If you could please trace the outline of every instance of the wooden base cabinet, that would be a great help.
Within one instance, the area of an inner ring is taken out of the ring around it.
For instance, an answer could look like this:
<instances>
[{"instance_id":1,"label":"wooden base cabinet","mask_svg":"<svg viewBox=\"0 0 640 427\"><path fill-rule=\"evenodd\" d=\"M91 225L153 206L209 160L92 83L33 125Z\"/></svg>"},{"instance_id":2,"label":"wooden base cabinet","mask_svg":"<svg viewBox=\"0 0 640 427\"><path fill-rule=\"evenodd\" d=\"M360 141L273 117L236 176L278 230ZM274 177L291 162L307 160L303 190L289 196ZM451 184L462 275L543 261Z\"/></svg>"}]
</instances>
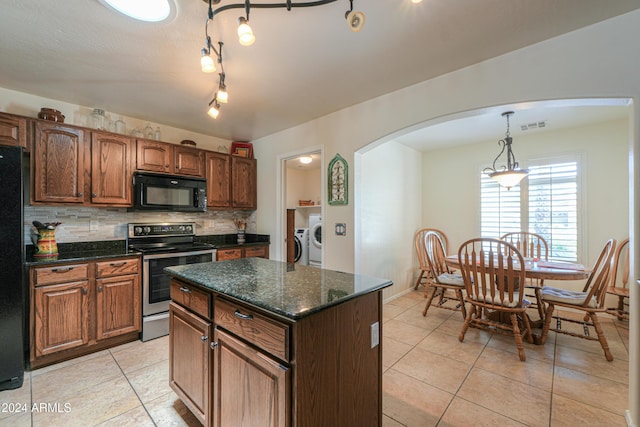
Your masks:
<instances>
[{"instance_id":1,"label":"wooden base cabinet","mask_svg":"<svg viewBox=\"0 0 640 427\"><path fill-rule=\"evenodd\" d=\"M171 387L205 426L325 427L382 426L382 351L378 336L372 333L373 327L382 328L382 291L372 292L314 313L296 321L251 306L174 278L171 282L172 293L170 342L171 356ZM209 294L209 310L195 309L183 295L194 293Z\"/></svg>"},{"instance_id":2,"label":"wooden base cabinet","mask_svg":"<svg viewBox=\"0 0 640 427\"><path fill-rule=\"evenodd\" d=\"M170 345L169 349L170 369L170 377L169 381L171 387L196 417L206 426L210 425L210 411L211 389L210 367L212 359L210 343L211 331L211 323L206 321L176 304L172 302L170 306Z\"/></svg>"},{"instance_id":3,"label":"wooden base cabinet","mask_svg":"<svg viewBox=\"0 0 640 427\"><path fill-rule=\"evenodd\" d=\"M214 369L214 391L213 413L215 417L213 425L217 427L234 426L263 426L267 427L290 426L289 419L290 369L282 364L277 362L262 352L253 348L223 331L216 328L214 335L216 345Z\"/></svg>"},{"instance_id":4,"label":"wooden base cabinet","mask_svg":"<svg viewBox=\"0 0 640 427\"><path fill-rule=\"evenodd\" d=\"M136 339L141 328L140 257L135 257L98 262L39 265L30 269L31 313L31 367L35 368L96 351Z\"/></svg>"}]
</instances>

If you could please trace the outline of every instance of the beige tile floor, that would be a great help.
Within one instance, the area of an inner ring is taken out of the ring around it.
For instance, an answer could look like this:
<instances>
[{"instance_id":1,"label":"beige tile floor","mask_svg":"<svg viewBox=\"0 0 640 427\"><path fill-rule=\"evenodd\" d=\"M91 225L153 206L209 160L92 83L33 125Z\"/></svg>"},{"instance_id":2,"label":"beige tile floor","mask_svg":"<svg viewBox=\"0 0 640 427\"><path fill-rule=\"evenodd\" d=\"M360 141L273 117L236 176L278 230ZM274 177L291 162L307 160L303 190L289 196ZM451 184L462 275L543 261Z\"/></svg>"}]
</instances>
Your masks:
<instances>
[{"instance_id":1,"label":"beige tile floor","mask_svg":"<svg viewBox=\"0 0 640 427\"><path fill-rule=\"evenodd\" d=\"M460 313L432 308L426 318L421 316L424 300L422 291L416 291L385 304L383 330L383 407L385 427L410 426L625 426L624 414L628 400L628 323L605 317L605 329L615 360L607 363L598 343L551 333L545 346L526 345L527 362L520 362L511 338L470 329L463 344L456 339L462 325ZM76 359L26 373L22 389L0 392L0 426L199 426L198 422L168 386L168 338L164 337L144 343L138 341ZM9 411L16 405L29 407L26 412L17 413Z\"/></svg>"}]
</instances>

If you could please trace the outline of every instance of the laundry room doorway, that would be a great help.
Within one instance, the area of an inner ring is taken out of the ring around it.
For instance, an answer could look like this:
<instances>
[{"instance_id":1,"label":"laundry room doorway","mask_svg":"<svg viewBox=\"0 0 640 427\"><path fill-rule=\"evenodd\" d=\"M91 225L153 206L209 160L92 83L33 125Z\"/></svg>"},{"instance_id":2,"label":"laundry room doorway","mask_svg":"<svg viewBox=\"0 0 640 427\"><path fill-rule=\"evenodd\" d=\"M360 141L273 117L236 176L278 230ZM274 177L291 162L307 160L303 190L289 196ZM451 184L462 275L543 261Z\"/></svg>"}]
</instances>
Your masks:
<instances>
[{"instance_id":1,"label":"laundry room doorway","mask_svg":"<svg viewBox=\"0 0 640 427\"><path fill-rule=\"evenodd\" d=\"M315 245L312 249L311 228L310 220L316 223L322 214L322 201L324 196L323 187L324 179L322 149L310 151L288 156L282 160L283 207L282 211L284 220L288 222L282 229L284 232L282 237L285 242L285 249L289 243L294 249L294 263L301 265L312 265L318 267L322 267L322 250ZM285 215L286 211L296 211L293 215ZM309 257L313 252L313 260Z\"/></svg>"}]
</instances>

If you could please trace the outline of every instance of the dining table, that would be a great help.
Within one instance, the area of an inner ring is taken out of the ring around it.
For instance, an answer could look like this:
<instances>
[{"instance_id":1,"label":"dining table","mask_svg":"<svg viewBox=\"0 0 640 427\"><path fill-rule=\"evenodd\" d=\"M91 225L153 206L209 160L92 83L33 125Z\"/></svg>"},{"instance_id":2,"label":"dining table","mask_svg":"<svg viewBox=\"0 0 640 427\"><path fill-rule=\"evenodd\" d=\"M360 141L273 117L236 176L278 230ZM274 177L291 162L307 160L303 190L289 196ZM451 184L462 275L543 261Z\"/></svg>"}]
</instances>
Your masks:
<instances>
[{"instance_id":1,"label":"dining table","mask_svg":"<svg viewBox=\"0 0 640 427\"><path fill-rule=\"evenodd\" d=\"M536 321L530 320L532 327L541 327L544 322L544 312L543 303L541 299L541 291L544 280L584 280L588 278L591 271L582 264L564 261L553 261L537 260L529 258L524 258L525 277L532 280L524 286L533 289L535 295L538 312L540 319ZM458 254L453 255L448 255L445 259L446 264L453 269L460 270L460 264ZM534 342L539 344L539 337L534 336ZM519 263L515 263L514 268L519 269Z\"/></svg>"}]
</instances>

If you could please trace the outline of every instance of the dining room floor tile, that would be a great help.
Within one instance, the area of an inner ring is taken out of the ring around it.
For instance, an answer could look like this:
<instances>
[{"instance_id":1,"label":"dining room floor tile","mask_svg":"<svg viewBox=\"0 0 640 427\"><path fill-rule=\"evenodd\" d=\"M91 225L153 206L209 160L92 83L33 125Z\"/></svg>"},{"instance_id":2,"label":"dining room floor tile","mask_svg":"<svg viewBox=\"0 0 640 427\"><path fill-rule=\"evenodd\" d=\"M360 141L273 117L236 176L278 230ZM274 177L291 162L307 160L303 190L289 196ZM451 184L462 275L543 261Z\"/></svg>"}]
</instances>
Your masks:
<instances>
[{"instance_id":1,"label":"dining room floor tile","mask_svg":"<svg viewBox=\"0 0 640 427\"><path fill-rule=\"evenodd\" d=\"M470 328L462 343L457 339L463 322L460 313L432 307L423 318L424 292L421 287L385 304L383 308L382 342L383 350L383 427L432 426L545 426L556 427L580 425L626 427L624 413L628 404L629 323L602 315L601 321L614 356L614 362L607 362L598 343L550 333L545 346L525 344L526 362L519 361L512 338ZM179 426L198 427L199 422L168 386L168 338L164 337L146 342L137 341L25 373L23 388L0 392L0 403L20 403L27 411L0 414L0 427L115 426Z\"/></svg>"}]
</instances>

